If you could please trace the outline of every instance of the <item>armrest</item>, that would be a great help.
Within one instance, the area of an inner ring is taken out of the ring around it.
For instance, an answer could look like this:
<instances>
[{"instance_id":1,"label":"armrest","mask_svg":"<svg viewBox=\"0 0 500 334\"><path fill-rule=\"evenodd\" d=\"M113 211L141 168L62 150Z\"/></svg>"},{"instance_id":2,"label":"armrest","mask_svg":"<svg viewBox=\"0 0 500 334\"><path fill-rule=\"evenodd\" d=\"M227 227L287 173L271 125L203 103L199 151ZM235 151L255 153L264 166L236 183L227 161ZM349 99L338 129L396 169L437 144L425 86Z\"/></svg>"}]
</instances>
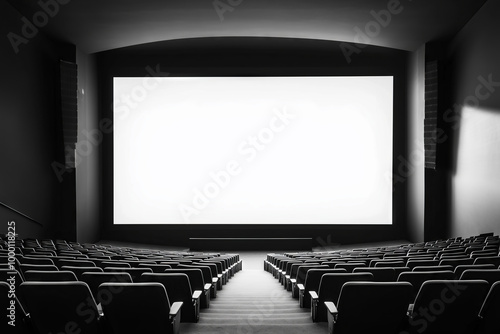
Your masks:
<instances>
[{"instance_id":1,"label":"armrest","mask_svg":"<svg viewBox=\"0 0 500 334\"><path fill-rule=\"evenodd\" d=\"M196 290L193 292L192 299L196 300L194 299L199 299L202 293L202 291L200 290Z\"/></svg>"},{"instance_id":2,"label":"armrest","mask_svg":"<svg viewBox=\"0 0 500 334\"><path fill-rule=\"evenodd\" d=\"M330 301L326 301L328 302L324 302L325 307L326 305L327 311L327 316L329 324L328 327L333 329L334 324L337 322L338 312L338 311L334 303Z\"/></svg>"},{"instance_id":3,"label":"armrest","mask_svg":"<svg viewBox=\"0 0 500 334\"><path fill-rule=\"evenodd\" d=\"M218 278L222 278L222 274L218 274L217 276Z\"/></svg>"},{"instance_id":4,"label":"armrest","mask_svg":"<svg viewBox=\"0 0 500 334\"><path fill-rule=\"evenodd\" d=\"M211 288L212 284L208 283L204 285L204 290L209 290Z\"/></svg>"},{"instance_id":5,"label":"armrest","mask_svg":"<svg viewBox=\"0 0 500 334\"><path fill-rule=\"evenodd\" d=\"M179 312L180 311L183 304L183 302L175 302L171 304L169 315L173 317L175 317Z\"/></svg>"},{"instance_id":6,"label":"armrest","mask_svg":"<svg viewBox=\"0 0 500 334\"><path fill-rule=\"evenodd\" d=\"M285 277L288 281L290 279L290 275L285 275Z\"/></svg>"},{"instance_id":7,"label":"armrest","mask_svg":"<svg viewBox=\"0 0 500 334\"><path fill-rule=\"evenodd\" d=\"M101 318L104 314L103 311L103 309L101 303L98 303L97 306L98 313Z\"/></svg>"},{"instance_id":8,"label":"armrest","mask_svg":"<svg viewBox=\"0 0 500 334\"><path fill-rule=\"evenodd\" d=\"M327 311L333 315L337 315L338 313L338 311L334 303L329 301L325 302L324 303L327 309Z\"/></svg>"},{"instance_id":9,"label":"armrest","mask_svg":"<svg viewBox=\"0 0 500 334\"><path fill-rule=\"evenodd\" d=\"M291 277L290 281L293 285L294 284L296 283L296 279L292 278Z\"/></svg>"},{"instance_id":10,"label":"armrest","mask_svg":"<svg viewBox=\"0 0 500 334\"><path fill-rule=\"evenodd\" d=\"M219 279L218 277L214 277L213 279L212 277L212 282L215 283L217 283Z\"/></svg>"},{"instance_id":11,"label":"armrest","mask_svg":"<svg viewBox=\"0 0 500 334\"><path fill-rule=\"evenodd\" d=\"M407 315L411 317L413 313L414 305L415 304L409 304L408 311L407 310Z\"/></svg>"},{"instance_id":12,"label":"armrest","mask_svg":"<svg viewBox=\"0 0 500 334\"><path fill-rule=\"evenodd\" d=\"M305 289L304 285L299 283L298 285L297 283L297 286L300 292L301 291L305 290Z\"/></svg>"},{"instance_id":13,"label":"armrest","mask_svg":"<svg viewBox=\"0 0 500 334\"><path fill-rule=\"evenodd\" d=\"M315 300L319 299L319 298L316 292L314 291L309 291L309 293L311 297L311 299Z\"/></svg>"}]
</instances>

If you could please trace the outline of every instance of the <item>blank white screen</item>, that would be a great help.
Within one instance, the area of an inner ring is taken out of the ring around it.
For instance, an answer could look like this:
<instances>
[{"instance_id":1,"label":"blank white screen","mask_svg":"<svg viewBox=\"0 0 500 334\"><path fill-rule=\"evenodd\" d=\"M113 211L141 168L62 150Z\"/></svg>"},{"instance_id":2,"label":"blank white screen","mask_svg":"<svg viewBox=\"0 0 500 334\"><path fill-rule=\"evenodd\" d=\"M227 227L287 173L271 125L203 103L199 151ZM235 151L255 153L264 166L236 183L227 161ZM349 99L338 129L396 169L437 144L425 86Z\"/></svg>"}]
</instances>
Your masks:
<instances>
[{"instance_id":1,"label":"blank white screen","mask_svg":"<svg viewBox=\"0 0 500 334\"><path fill-rule=\"evenodd\" d=\"M114 224L392 224L392 176L393 76L365 77L214 77L114 78Z\"/></svg>"}]
</instances>

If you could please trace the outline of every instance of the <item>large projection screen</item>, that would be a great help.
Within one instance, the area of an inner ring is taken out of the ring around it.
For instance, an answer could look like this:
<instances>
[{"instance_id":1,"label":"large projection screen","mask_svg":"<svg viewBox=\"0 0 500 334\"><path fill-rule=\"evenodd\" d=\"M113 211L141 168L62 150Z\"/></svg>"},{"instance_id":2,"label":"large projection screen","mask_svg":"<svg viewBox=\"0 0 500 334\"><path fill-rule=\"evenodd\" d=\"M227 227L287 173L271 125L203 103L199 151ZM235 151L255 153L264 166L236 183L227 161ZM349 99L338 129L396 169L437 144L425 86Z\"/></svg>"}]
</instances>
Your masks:
<instances>
[{"instance_id":1,"label":"large projection screen","mask_svg":"<svg viewBox=\"0 0 500 334\"><path fill-rule=\"evenodd\" d=\"M114 224L301 224L305 225L364 224L392 225L393 105L393 76L341 76L331 77L114 77L113 185Z\"/></svg>"}]
</instances>

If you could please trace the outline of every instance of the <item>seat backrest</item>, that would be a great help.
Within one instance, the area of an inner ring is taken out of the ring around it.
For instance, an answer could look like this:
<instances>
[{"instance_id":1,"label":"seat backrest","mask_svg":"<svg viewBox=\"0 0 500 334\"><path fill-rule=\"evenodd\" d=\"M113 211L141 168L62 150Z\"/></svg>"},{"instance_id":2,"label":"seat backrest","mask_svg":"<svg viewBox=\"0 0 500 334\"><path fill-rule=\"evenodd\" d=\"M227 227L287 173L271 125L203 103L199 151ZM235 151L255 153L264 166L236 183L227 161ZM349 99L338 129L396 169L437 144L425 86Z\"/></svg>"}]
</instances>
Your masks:
<instances>
[{"instance_id":1,"label":"seat backrest","mask_svg":"<svg viewBox=\"0 0 500 334\"><path fill-rule=\"evenodd\" d=\"M82 333L104 333L100 322L96 303L87 284L83 282L25 282L20 285L19 291L29 313L33 324L40 333L65 333L69 330Z\"/></svg>"},{"instance_id":2,"label":"seat backrest","mask_svg":"<svg viewBox=\"0 0 500 334\"><path fill-rule=\"evenodd\" d=\"M129 263L124 261L115 261L111 260L113 261L102 261L101 263L101 267L103 268L110 267L125 268L129 268L131 267Z\"/></svg>"},{"instance_id":3,"label":"seat backrest","mask_svg":"<svg viewBox=\"0 0 500 334\"><path fill-rule=\"evenodd\" d=\"M131 268L141 268L141 264L149 264L153 265L154 264L158 264L154 261L150 260L128 260L130 261L123 260L123 261L128 263L129 264Z\"/></svg>"},{"instance_id":4,"label":"seat backrest","mask_svg":"<svg viewBox=\"0 0 500 334\"><path fill-rule=\"evenodd\" d=\"M431 280L423 283L416 297L410 321L411 332L442 333L449 333L464 334L473 333L481 306L488 292L489 288L488 283L483 280Z\"/></svg>"},{"instance_id":5,"label":"seat backrest","mask_svg":"<svg viewBox=\"0 0 500 334\"><path fill-rule=\"evenodd\" d=\"M356 268L361 267L365 267L366 265L362 263L337 263L334 268L337 269L344 269L348 272L346 273L352 273L353 269Z\"/></svg>"},{"instance_id":6,"label":"seat backrest","mask_svg":"<svg viewBox=\"0 0 500 334\"><path fill-rule=\"evenodd\" d=\"M435 257L434 254L430 253L421 252L419 253L414 253L411 255L407 256L406 263L419 260L434 260Z\"/></svg>"},{"instance_id":7,"label":"seat backrest","mask_svg":"<svg viewBox=\"0 0 500 334\"><path fill-rule=\"evenodd\" d=\"M305 265L303 262L297 262L299 263L294 263L291 265L290 274L289 272L290 278L296 278L299 267Z\"/></svg>"},{"instance_id":8,"label":"seat backrest","mask_svg":"<svg viewBox=\"0 0 500 334\"><path fill-rule=\"evenodd\" d=\"M179 265L178 268L183 268L190 269L188 268L200 269L202 272L205 284L210 283L211 285L212 281L212 277L213 278L210 267L206 266L191 264L193 265Z\"/></svg>"},{"instance_id":9,"label":"seat backrest","mask_svg":"<svg viewBox=\"0 0 500 334\"><path fill-rule=\"evenodd\" d=\"M431 260L425 259L427 260L415 259L409 259L407 262L406 266L410 268L411 270L415 267L420 266L435 266L439 265L440 260Z\"/></svg>"},{"instance_id":10,"label":"seat backrest","mask_svg":"<svg viewBox=\"0 0 500 334\"><path fill-rule=\"evenodd\" d=\"M130 268L122 267L124 268L114 267L105 267L103 272L124 272L130 274L131 277L133 282L139 282L140 280L141 275L145 273L153 273L152 269L148 268Z\"/></svg>"},{"instance_id":11,"label":"seat backrest","mask_svg":"<svg viewBox=\"0 0 500 334\"><path fill-rule=\"evenodd\" d=\"M495 283L495 282L500 281L500 269L466 269L462 274L460 278L460 280L474 280L478 279L487 281L488 282L490 286Z\"/></svg>"},{"instance_id":12,"label":"seat backrest","mask_svg":"<svg viewBox=\"0 0 500 334\"><path fill-rule=\"evenodd\" d=\"M175 269L167 269L163 272L166 273L180 273L185 274L188 276L192 291L197 290L203 291L205 283L201 269L197 268L177 268Z\"/></svg>"},{"instance_id":13,"label":"seat backrest","mask_svg":"<svg viewBox=\"0 0 500 334\"><path fill-rule=\"evenodd\" d=\"M494 257L498 256L498 250L483 250L479 251L472 251L470 254L471 259L472 258L485 257L495 256Z\"/></svg>"},{"instance_id":14,"label":"seat backrest","mask_svg":"<svg viewBox=\"0 0 500 334\"><path fill-rule=\"evenodd\" d=\"M461 276L464 271L468 269L497 269L494 265L490 264L483 264L479 265L460 265L456 267L455 267L454 271L455 275L455 279L460 279Z\"/></svg>"},{"instance_id":15,"label":"seat backrest","mask_svg":"<svg viewBox=\"0 0 500 334\"><path fill-rule=\"evenodd\" d=\"M100 299L98 295L98 287L103 283L132 283L132 279L130 274L122 272L86 272L81 274L81 281L85 282L89 287L91 291L97 302L100 302Z\"/></svg>"},{"instance_id":16,"label":"seat backrest","mask_svg":"<svg viewBox=\"0 0 500 334\"><path fill-rule=\"evenodd\" d=\"M400 273L404 272L411 271L411 269L407 267L392 267L395 271L396 276L396 280L397 282L397 277L398 279Z\"/></svg>"},{"instance_id":17,"label":"seat backrest","mask_svg":"<svg viewBox=\"0 0 500 334\"><path fill-rule=\"evenodd\" d=\"M479 257L475 259L474 264L492 264L496 266L496 267L500 266L500 256L489 256L487 257Z\"/></svg>"},{"instance_id":18,"label":"seat backrest","mask_svg":"<svg viewBox=\"0 0 500 334\"><path fill-rule=\"evenodd\" d=\"M35 248L33 253L32 254L46 255L51 256L56 256L56 252L55 250L51 250L45 249Z\"/></svg>"},{"instance_id":19,"label":"seat backrest","mask_svg":"<svg viewBox=\"0 0 500 334\"><path fill-rule=\"evenodd\" d=\"M61 259L57 261L57 265L60 269L63 266L82 267L94 267L96 266L94 262L86 260L76 260L66 259Z\"/></svg>"},{"instance_id":20,"label":"seat backrest","mask_svg":"<svg viewBox=\"0 0 500 334\"><path fill-rule=\"evenodd\" d=\"M171 303L178 302L183 302L181 310L181 322L196 322L199 315L196 307L192 300L192 296L193 292L191 288L188 276L186 274L178 273L165 273L161 274L153 273L144 273L141 277L141 282L157 282L163 284L167 292L167 294Z\"/></svg>"},{"instance_id":21,"label":"seat backrest","mask_svg":"<svg viewBox=\"0 0 500 334\"><path fill-rule=\"evenodd\" d=\"M403 261L379 261L374 264L374 267L403 267L405 266L405 262Z\"/></svg>"},{"instance_id":22,"label":"seat backrest","mask_svg":"<svg viewBox=\"0 0 500 334\"><path fill-rule=\"evenodd\" d=\"M435 266L417 266L412 269L413 272L428 271L454 271L454 267L449 265L444 265L440 266L439 265Z\"/></svg>"},{"instance_id":23,"label":"seat backrest","mask_svg":"<svg viewBox=\"0 0 500 334\"><path fill-rule=\"evenodd\" d=\"M444 259L439 262L439 265L450 265L454 267L455 267L459 265L470 265L474 263L474 259L470 258L464 258L460 259Z\"/></svg>"},{"instance_id":24,"label":"seat backrest","mask_svg":"<svg viewBox=\"0 0 500 334\"><path fill-rule=\"evenodd\" d=\"M158 264L166 265L170 265L172 267L170 268L175 268L182 263L180 263L180 262L172 260L164 260L166 261L162 261Z\"/></svg>"},{"instance_id":25,"label":"seat backrest","mask_svg":"<svg viewBox=\"0 0 500 334\"><path fill-rule=\"evenodd\" d=\"M369 267L376 267L374 266L381 267L403 267L405 263L407 261L398 257L386 257L382 259L379 258L370 260ZM384 263L389 262L389 265ZM393 263L397 263L394 266Z\"/></svg>"},{"instance_id":26,"label":"seat backrest","mask_svg":"<svg viewBox=\"0 0 500 334\"><path fill-rule=\"evenodd\" d=\"M413 287L413 297L416 297L417 293L424 282L430 280L454 280L454 273L451 271L423 271L421 272L405 272L401 273L398 277L398 281L405 281L411 283Z\"/></svg>"},{"instance_id":27,"label":"seat backrest","mask_svg":"<svg viewBox=\"0 0 500 334\"><path fill-rule=\"evenodd\" d=\"M219 271L216 264L212 263L204 262L194 262L190 265L196 265L207 266L211 269L212 275L212 277L218 277L218 274L222 274L222 272L219 272Z\"/></svg>"},{"instance_id":28,"label":"seat backrest","mask_svg":"<svg viewBox=\"0 0 500 334\"><path fill-rule=\"evenodd\" d=\"M312 269L328 269L330 268L326 265L321 265L318 264L314 265L302 265L298 267L297 274L295 277L297 285L298 284L302 284L305 282L306 276L308 271Z\"/></svg>"},{"instance_id":29,"label":"seat backrest","mask_svg":"<svg viewBox=\"0 0 500 334\"><path fill-rule=\"evenodd\" d=\"M450 254L443 253L445 254L441 254L439 257L440 260L447 259L465 259L469 258L469 255L465 253L448 253Z\"/></svg>"},{"instance_id":30,"label":"seat backrest","mask_svg":"<svg viewBox=\"0 0 500 334\"><path fill-rule=\"evenodd\" d=\"M284 270L286 275L291 275L292 265L297 264L301 264L304 262L295 260L289 260L291 261L287 261L284 263L284 267L283 270Z\"/></svg>"},{"instance_id":31,"label":"seat backrest","mask_svg":"<svg viewBox=\"0 0 500 334\"><path fill-rule=\"evenodd\" d=\"M79 280L81 279L81 275L85 272L103 272L103 269L99 267L79 267L67 266L63 266L62 265L61 270L67 270L71 271L76 275Z\"/></svg>"},{"instance_id":32,"label":"seat backrest","mask_svg":"<svg viewBox=\"0 0 500 334\"><path fill-rule=\"evenodd\" d=\"M200 263L204 263L215 264L217 267L217 269L219 273L223 273L225 269L223 268L225 267L223 263L223 261L219 260L207 259L209 260L204 260Z\"/></svg>"},{"instance_id":33,"label":"seat backrest","mask_svg":"<svg viewBox=\"0 0 500 334\"><path fill-rule=\"evenodd\" d=\"M376 282L395 282L397 278L396 273L396 272L393 267L358 267L353 270L353 273L364 273L362 272L371 273L373 276L373 281Z\"/></svg>"},{"instance_id":34,"label":"seat backrest","mask_svg":"<svg viewBox=\"0 0 500 334\"><path fill-rule=\"evenodd\" d=\"M227 270L229 267L229 259L225 257L219 256L221 257L215 257L203 260L204 261L208 261L212 262L221 263L222 267L222 270ZM184 260L185 261L179 261L183 264L188 264L192 263L192 261L188 261Z\"/></svg>"},{"instance_id":35,"label":"seat backrest","mask_svg":"<svg viewBox=\"0 0 500 334\"><path fill-rule=\"evenodd\" d=\"M24 257L19 256L18 258L21 264L25 264L42 265L54 265L54 263L52 259L48 258L42 258L23 256Z\"/></svg>"},{"instance_id":36,"label":"seat backrest","mask_svg":"<svg viewBox=\"0 0 500 334\"><path fill-rule=\"evenodd\" d=\"M107 261L109 261L109 258L106 259L101 257L90 257L86 260L93 262L94 263L96 267L104 268L104 266L102 266L102 262Z\"/></svg>"},{"instance_id":37,"label":"seat backrest","mask_svg":"<svg viewBox=\"0 0 500 334\"><path fill-rule=\"evenodd\" d=\"M500 333L500 319L498 316L500 313L500 282L495 282L491 287L485 300L481 307L479 314L482 319L480 323L480 328L479 333Z\"/></svg>"},{"instance_id":38,"label":"seat backrest","mask_svg":"<svg viewBox=\"0 0 500 334\"><path fill-rule=\"evenodd\" d=\"M165 271L167 269L172 269L172 266L164 264L157 264L145 263L141 263L140 265L139 263L139 268L150 268L153 272L154 273L161 273Z\"/></svg>"},{"instance_id":39,"label":"seat backrest","mask_svg":"<svg viewBox=\"0 0 500 334\"><path fill-rule=\"evenodd\" d=\"M342 287L337 305L338 317L333 329L335 334L360 333L397 333L406 319L406 314L411 297L412 291L412 287L410 283L404 282L347 282Z\"/></svg>"},{"instance_id":40,"label":"seat backrest","mask_svg":"<svg viewBox=\"0 0 500 334\"><path fill-rule=\"evenodd\" d=\"M182 273L144 273L141 277L141 282L156 282L160 283L164 285L170 300L173 304L173 302L181 301L188 304L191 304L192 295L192 291L188 276Z\"/></svg>"},{"instance_id":41,"label":"seat backrest","mask_svg":"<svg viewBox=\"0 0 500 334\"><path fill-rule=\"evenodd\" d=\"M373 281L373 275L370 273L331 273L322 275L319 286L318 291L319 303L321 304L325 301L333 301L336 305L342 287L344 283L354 281Z\"/></svg>"},{"instance_id":42,"label":"seat backrest","mask_svg":"<svg viewBox=\"0 0 500 334\"><path fill-rule=\"evenodd\" d=\"M26 264L22 264L21 263L20 268L21 269L23 276L25 272L29 270L48 271L57 271L59 270L56 266L52 265L38 265Z\"/></svg>"},{"instance_id":43,"label":"seat backrest","mask_svg":"<svg viewBox=\"0 0 500 334\"><path fill-rule=\"evenodd\" d=\"M25 272L25 277L26 281L42 281L47 282L52 281L56 282L71 281L78 281L77 276L71 271L47 271L29 270Z\"/></svg>"},{"instance_id":44,"label":"seat backrest","mask_svg":"<svg viewBox=\"0 0 500 334\"><path fill-rule=\"evenodd\" d=\"M334 269L335 269L335 266L340 263L346 263L346 261L334 260L329 261L320 263L323 265L327 265L329 268ZM347 273L347 270L346 271Z\"/></svg>"},{"instance_id":45,"label":"seat backrest","mask_svg":"<svg viewBox=\"0 0 500 334\"><path fill-rule=\"evenodd\" d=\"M110 296L106 302L102 302L103 311L110 326L115 334L127 333L167 333L171 332L169 318L170 305L166 290L161 283L149 282L151 283L105 283L101 284L98 290L98 294L104 296Z\"/></svg>"}]
</instances>

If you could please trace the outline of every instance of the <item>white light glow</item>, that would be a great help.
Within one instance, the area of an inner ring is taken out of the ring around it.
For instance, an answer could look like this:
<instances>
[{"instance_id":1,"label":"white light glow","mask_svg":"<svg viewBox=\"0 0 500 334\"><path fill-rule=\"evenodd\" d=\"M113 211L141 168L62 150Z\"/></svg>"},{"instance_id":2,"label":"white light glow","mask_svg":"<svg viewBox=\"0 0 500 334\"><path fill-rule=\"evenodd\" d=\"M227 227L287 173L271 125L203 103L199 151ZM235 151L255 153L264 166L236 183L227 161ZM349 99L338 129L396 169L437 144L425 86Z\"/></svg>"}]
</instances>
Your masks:
<instances>
[{"instance_id":1,"label":"white light glow","mask_svg":"<svg viewBox=\"0 0 500 334\"><path fill-rule=\"evenodd\" d=\"M392 224L392 183L388 176L392 174L393 76L378 77L220 77L114 78L114 224Z\"/></svg>"}]
</instances>

